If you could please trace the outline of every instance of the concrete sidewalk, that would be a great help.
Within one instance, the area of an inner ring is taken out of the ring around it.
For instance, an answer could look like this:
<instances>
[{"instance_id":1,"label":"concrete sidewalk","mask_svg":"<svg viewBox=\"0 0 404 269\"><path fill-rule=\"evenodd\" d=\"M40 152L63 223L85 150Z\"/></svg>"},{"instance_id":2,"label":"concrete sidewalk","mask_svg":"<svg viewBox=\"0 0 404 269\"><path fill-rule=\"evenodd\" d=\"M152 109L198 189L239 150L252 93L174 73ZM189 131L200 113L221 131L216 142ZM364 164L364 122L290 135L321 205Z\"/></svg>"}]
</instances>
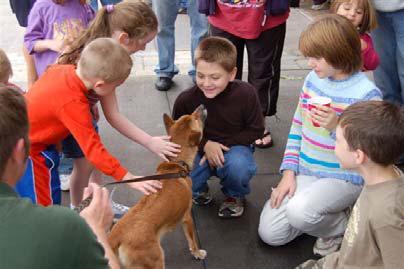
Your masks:
<instances>
[{"instance_id":1,"label":"concrete sidewalk","mask_svg":"<svg viewBox=\"0 0 404 269\"><path fill-rule=\"evenodd\" d=\"M201 247L209 252L205 261L194 261L189 254L185 238L179 228L164 238L163 243L166 260L166 268L207 268L211 269L244 268L262 268L285 269L292 268L308 258L313 258L312 249L314 238L307 236L302 236L288 245L274 248L266 245L258 239L257 230L260 213L265 202L269 197L270 187L276 185L280 178L278 171L299 92L308 69L305 61L298 51L298 39L301 32L310 22L312 17L325 12L315 12L304 9L293 9L287 24L287 34L282 62L282 76L278 110L278 120L270 118L269 122L275 143L274 148L256 151L255 155L258 165L258 172L251 185L251 193L247 198L246 212L243 217L233 220L222 220L217 217L217 210L223 198L218 180L211 180L210 186L214 196L214 205L207 207L194 207L193 212ZM180 69L180 74L174 78L175 85L169 92L159 92L154 89L154 77L153 69L157 62L157 55L154 42L148 45L146 51L133 55L135 64L130 77L118 90L118 97L121 112L141 128L153 135L161 135L165 133L162 117L163 113L170 113L174 101L180 92L192 85L191 79L186 75L190 65L189 41L190 37L188 19L187 15L179 15L176 32L176 62ZM136 175L152 174L160 159L145 149L121 136L102 118L99 123L100 133L108 149L127 167ZM8 5L8 1L0 0L0 48L4 49L9 56L14 69L14 76L11 81L25 88L26 84L25 66L21 52L23 29L18 27L17 22ZM121 186L112 193L115 200L130 206L138 200L141 194ZM64 204L68 205L68 194L64 193Z\"/></svg>"}]
</instances>

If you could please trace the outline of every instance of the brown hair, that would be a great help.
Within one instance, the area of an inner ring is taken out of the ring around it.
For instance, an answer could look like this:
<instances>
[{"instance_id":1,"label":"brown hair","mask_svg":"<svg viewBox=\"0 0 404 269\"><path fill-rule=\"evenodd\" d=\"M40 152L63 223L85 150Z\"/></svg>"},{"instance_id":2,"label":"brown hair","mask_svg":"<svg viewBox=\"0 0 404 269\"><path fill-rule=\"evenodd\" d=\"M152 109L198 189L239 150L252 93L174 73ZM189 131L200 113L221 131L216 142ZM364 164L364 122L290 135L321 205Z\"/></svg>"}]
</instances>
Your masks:
<instances>
[{"instance_id":1,"label":"brown hair","mask_svg":"<svg viewBox=\"0 0 404 269\"><path fill-rule=\"evenodd\" d=\"M235 46L228 40L224 38L218 37L209 37L202 40L199 44L195 51L195 65L197 66L198 62L201 60L211 63L216 63L220 65L224 69L228 72L232 72L236 66L237 55L237 51Z\"/></svg>"},{"instance_id":2,"label":"brown hair","mask_svg":"<svg viewBox=\"0 0 404 269\"><path fill-rule=\"evenodd\" d=\"M375 163L386 166L395 163L404 152L404 110L398 106L389 102L379 101L362 101L354 104L348 107L342 114L339 119L339 124L343 131L344 136L351 150L355 150L360 149Z\"/></svg>"},{"instance_id":3,"label":"brown hair","mask_svg":"<svg viewBox=\"0 0 404 269\"><path fill-rule=\"evenodd\" d=\"M27 157L29 152L28 125L28 119L26 106L24 98L21 94L12 88L4 87L0 87L0 146L0 180L3 175L8 160L19 139L24 138L25 142L25 146Z\"/></svg>"},{"instance_id":4,"label":"brown hair","mask_svg":"<svg viewBox=\"0 0 404 269\"><path fill-rule=\"evenodd\" d=\"M330 12L337 14L337 12L340 6L345 3L350 3L353 1L358 1L359 7L360 5L363 10L363 18L358 30L360 34L361 34L372 31L373 30L377 27L377 22L376 13L374 8L370 0L333 0L333 1L330 8Z\"/></svg>"},{"instance_id":5,"label":"brown hair","mask_svg":"<svg viewBox=\"0 0 404 269\"><path fill-rule=\"evenodd\" d=\"M5 52L1 49L0 50L0 83L4 83L8 82L9 77L12 76L13 72L12 69L11 64Z\"/></svg>"},{"instance_id":6,"label":"brown hair","mask_svg":"<svg viewBox=\"0 0 404 269\"><path fill-rule=\"evenodd\" d=\"M96 16L87 29L70 45L69 44L70 49L59 57L58 62L60 64L76 64L81 52L86 45L93 40L100 37L111 37L114 31L122 31L128 34L129 38L134 39L140 39L144 38L151 33L157 31L158 21L157 23L157 18L152 9L146 4L142 2L134 0L127 0L114 5L114 9L108 13L105 6L98 11Z\"/></svg>"},{"instance_id":7,"label":"brown hair","mask_svg":"<svg viewBox=\"0 0 404 269\"><path fill-rule=\"evenodd\" d=\"M77 66L79 69L81 74L87 79L101 79L108 83L124 81L128 76L132 67L133 63L127 51L116 41L111 38L97 38L86 46L83 51Z\"/></svg>"},{"instance_id":8,"label":"brown hair","mask_svg":"<svg viewBox=\"0 0 404 269\"><path fill-rule=\"evenodd\" d=\"M334 14L330 14L321 17L307 27L307 29L302 32L299 42L299 49L305 57L323 58L336 69L341 70L346 74L351 74L360 70L362 66L361 45L360 38L358 33L351 22L342 16Z\"/></svg>"},{"instance_id":9,"label":"brown hair","mask_svg":"<svg viewBox=\"0 0 404 269\"><path fill-rule=\"evenodd\" d=\"M52 1L56 4L62 5L67 1L65 0L54 0ZM83 5L87 3L87 0L79 0L79 2Z\"/></svg>"}]
</instances>

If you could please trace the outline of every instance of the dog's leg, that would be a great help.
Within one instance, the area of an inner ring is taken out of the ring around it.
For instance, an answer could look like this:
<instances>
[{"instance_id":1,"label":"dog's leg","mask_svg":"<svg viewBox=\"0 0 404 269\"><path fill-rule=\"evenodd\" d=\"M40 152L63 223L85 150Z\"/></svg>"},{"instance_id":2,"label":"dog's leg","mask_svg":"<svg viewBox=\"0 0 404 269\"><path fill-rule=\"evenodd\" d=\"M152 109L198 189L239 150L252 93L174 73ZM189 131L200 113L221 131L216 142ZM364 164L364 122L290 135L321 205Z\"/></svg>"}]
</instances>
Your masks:
<instances>
[{"instance_id":1,"label":"dog's leg","mask_svg":"<svg viewBox=\"0 0 404 269\"><path fill-rule=\"evenodd\" d=\"M195 228L191 213L191 209L189 209L185 214L182 221L182 225L184 232L185 236L186 236L191 254L197 259L203 259L207 256L207 252L205 250L199 249L198 244L196 238Z\"/></svg>"}]
</instances>

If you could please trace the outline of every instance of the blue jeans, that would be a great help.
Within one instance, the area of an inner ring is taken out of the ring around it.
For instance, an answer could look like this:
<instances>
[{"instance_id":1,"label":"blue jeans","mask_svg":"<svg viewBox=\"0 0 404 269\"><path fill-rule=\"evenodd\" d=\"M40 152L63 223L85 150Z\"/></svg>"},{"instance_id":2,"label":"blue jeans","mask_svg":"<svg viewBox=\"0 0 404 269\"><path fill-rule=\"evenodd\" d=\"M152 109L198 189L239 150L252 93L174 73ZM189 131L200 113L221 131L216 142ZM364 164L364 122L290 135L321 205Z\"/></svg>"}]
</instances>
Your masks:
<instances>
[{"instance_id":1,"label":"blue jeans","mask_svg":"<svg viewBox=\"0 0 404 269\"><path fill-rule=\"evenodd\" d=\"M175 55L175 23L180 5L180 0L153 0L152 2L153 8L158 18L159 26L157 37L157 41L159 61L155 71L158 77L169 77L171 78L180 72L174 63ZM188 5L187 13L190 19L191 31L191 49L192 67L188 73L191 77L195 78L194 52L200 41L207 35L208 29L208 25L206 16L198 13L197 0L189 0Z\"/></svg>"},{"instance_id":2,"label":"blue jeans","mask_svg":"<svg viewBox=\"0 0 404 269\"><path fill-rule=\"evenodd\" d=\"M250 191L249 183L251 179L256 173L257 168L255 160L253 156L254 151L252 147L242 146L232 146L229 151L224 153L225 160L224 167L212 169L209 166L207 160L203 165L198 165L202 156L198 153L194 162L194 167L191 173L193 196L196 197L207 188L207 181L212 176L216 176L220 178L220 183L222 186L222 191L226 196L231 197L244 198Z\"/></svg>"},{"instance_id":3,"label":"blue jeans","mask_svg":"<svg viewBox=\"0 0 404 269\"><path fill-rule=\"evenodd\" d=\"M379 55L380 61L380 65L374 72L374 76L375 82L382 92L384 100L393 102L403 106L404 104L404 9L393 12L381 12L377 11L378 27L372 34L375 49Z\"/></svg>"},{"instance_id":4,"label":"blue jeans","mask_svg":"<svg viewBox=\"0 0 404 269\"><path fill-rule=\"evenodd\" d=\"M120 0L100 0L101 4L104 6L110 4L116 4L122 1ZM97 11L98 9L98 0L91 0L90 4L94 11Z\"/></svg>"}]
</instances>

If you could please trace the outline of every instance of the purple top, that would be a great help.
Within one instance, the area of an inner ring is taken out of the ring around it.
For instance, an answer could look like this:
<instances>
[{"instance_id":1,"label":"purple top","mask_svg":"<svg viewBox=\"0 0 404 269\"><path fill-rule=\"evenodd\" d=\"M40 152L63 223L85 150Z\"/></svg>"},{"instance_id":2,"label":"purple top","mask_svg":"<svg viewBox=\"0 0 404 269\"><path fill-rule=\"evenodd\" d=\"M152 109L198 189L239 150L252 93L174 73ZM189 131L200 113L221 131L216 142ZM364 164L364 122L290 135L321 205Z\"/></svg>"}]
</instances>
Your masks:
<instances>
[{"instance_id":1,"label":"purple top","mask_svg":"<svg viewBox=\"0 0 404 269\"><path fill-rule=\"evenodd\" d=\"M55 63L58 56L58 52L48 50L41 52L34 52L33 48L37 40L54 39L63 40L67 35L77 37L81 30L85 29L93 18L95 14L89 5L84 5L80 4L79 0L68 0L62 5L55 4L52 0L37 0L32 8L28 18L28 25L26 33L24 37L24 43L30 54L34 55L36 69L39 76L45 71L48 65Z\"/></svg>"}]
</instances>

